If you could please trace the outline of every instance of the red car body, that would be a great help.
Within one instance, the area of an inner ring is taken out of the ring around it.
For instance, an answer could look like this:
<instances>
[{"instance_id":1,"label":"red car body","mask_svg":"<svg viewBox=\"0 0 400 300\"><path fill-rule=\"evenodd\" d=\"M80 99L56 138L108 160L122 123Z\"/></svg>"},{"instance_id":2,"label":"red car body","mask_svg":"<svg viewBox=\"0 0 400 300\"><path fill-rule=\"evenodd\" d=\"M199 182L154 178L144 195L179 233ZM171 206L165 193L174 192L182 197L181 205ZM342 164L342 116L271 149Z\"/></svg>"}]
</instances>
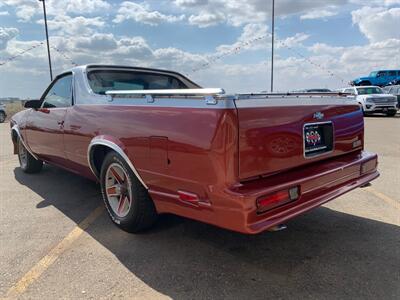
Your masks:
<instances>
[{"instance_id":1,"label":"red car body","mask_svg":"<svg viewBox=\"0 0 400 300\"><path fill-rule=\"evenodd\" d=\"M172 97L167 95L151 97L151 101L144 95L132 98L123 95L115 97L100 95L109 100L98 103L85 80L86 73L92 69L110 69L104 66L84 66L73 70L74 103L70 107L29 109L14 115L11 121L12 133L14 144L20 137L31 153L47 163L56 165L82 176L97 180L101 166L102 150L109 148L118 151L127 161L140 181L148 190L158 213L172 213L243 233L258 233L331 200L378 177L377 164L377 155L363 150L364 136L363 115L356 103L346 103L346 97L312 95L300 96L260 95L214 96L215 105L198 96ZM304 151L304 124L323 124L328 122L333 128L333 145L330 151L307 158ZM279 203L281 192L286 195L294 191L294 196ZM267 199L266 209L259 209L263 198ZM182 76L171 72L170 76ZM323 120L315 120L322 115Z\"/></svg>"}]
</instances>

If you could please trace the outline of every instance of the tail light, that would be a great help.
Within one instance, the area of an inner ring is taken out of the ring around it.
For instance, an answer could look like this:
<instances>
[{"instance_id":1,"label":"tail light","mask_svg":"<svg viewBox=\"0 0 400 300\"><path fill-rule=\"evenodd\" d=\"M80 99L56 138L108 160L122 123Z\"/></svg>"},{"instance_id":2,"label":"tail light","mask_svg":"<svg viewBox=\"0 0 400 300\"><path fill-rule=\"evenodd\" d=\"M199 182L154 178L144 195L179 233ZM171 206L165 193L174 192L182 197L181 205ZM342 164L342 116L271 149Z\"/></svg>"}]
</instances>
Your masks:
<instances>
[{"instance_id":1,"label":"tail light","mask_svg":"<svg viewBox=\"0 0 400 300\"><path fill-rule=\"evenodd\" d=\"M264 196L261 197L256 200L257 210L258 213L261 213L276 207L293 201L298 199L299 197L299 187L297 186L289 189L283 190Z\"/></svg>"}]
</instances>

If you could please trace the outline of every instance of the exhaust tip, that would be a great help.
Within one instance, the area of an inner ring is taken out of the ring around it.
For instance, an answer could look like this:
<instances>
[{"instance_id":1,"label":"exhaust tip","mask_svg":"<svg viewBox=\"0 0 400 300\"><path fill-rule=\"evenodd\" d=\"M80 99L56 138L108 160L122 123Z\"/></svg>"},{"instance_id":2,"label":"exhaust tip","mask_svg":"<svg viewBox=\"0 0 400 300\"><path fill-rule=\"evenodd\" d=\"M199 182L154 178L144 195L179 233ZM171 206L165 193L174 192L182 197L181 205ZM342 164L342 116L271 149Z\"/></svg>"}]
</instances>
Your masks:
<instances>
[{"instance_id":1,"label":"exhaust tip","mask_svg":"<svg viewBox=\"0 0 400 300\"><path fill-rule=\"evenodd\" d=\"M280 225L276 225L268 229L269 232L274 232L281 231L287 229L287 225L283 224L278 224Z\"/></svg>"}]
</instances>

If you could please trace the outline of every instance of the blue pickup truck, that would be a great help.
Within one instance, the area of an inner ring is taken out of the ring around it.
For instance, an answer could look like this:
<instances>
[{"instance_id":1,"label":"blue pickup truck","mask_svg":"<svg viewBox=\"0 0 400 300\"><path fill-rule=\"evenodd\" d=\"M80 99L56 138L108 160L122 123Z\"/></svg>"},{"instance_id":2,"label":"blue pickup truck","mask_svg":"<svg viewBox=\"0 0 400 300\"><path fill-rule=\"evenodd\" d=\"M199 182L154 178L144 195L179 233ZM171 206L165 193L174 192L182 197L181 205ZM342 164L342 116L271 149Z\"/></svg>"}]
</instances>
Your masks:
<instances>
[{"instance_id":1,"label":"blue pickup truck","mask_svg":"<svg viewBox=\"0 0 400 300\"><path fill-rule=\"evenodd\" d=\"M389 84L391 82L396 80L400 80L400 70L380 70L378 71L374 71L370 73L368 77L360 77L350 82L351 85L360 86L368 86L372 85L377 86L385 86Z\"/></svg>"}]
</instances>

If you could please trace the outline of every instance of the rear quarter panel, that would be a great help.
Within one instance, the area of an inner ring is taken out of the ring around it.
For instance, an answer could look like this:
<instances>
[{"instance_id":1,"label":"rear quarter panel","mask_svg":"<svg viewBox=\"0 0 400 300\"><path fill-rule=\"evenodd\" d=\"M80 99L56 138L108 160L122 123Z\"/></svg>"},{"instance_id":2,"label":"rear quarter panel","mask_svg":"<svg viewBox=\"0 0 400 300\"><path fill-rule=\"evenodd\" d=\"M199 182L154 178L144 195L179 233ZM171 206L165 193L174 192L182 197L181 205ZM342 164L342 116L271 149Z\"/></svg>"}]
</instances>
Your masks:
<instances>
[{"instance_id":1,"label":"rear quarter panel","mask_svg":"<svg viewBox=\"0 0 400 300\"><path fill-rule=\"evenodd\" d=\"M88 146L92 138L96 136L104 136L113 137L114 141L122 147L149 188L168 193L175 193L179 189L185 189L205 197L208 190L217 185L224 185L228 182L233 182L237 172L237 138L236 109L212 109L178 108L144 106L88 105L76 105L67 115L64 126L66 154L71 163L73 168L80 168L82 172L87 172L88 168L87 155Z\"/></svg>"}]
</instances>

